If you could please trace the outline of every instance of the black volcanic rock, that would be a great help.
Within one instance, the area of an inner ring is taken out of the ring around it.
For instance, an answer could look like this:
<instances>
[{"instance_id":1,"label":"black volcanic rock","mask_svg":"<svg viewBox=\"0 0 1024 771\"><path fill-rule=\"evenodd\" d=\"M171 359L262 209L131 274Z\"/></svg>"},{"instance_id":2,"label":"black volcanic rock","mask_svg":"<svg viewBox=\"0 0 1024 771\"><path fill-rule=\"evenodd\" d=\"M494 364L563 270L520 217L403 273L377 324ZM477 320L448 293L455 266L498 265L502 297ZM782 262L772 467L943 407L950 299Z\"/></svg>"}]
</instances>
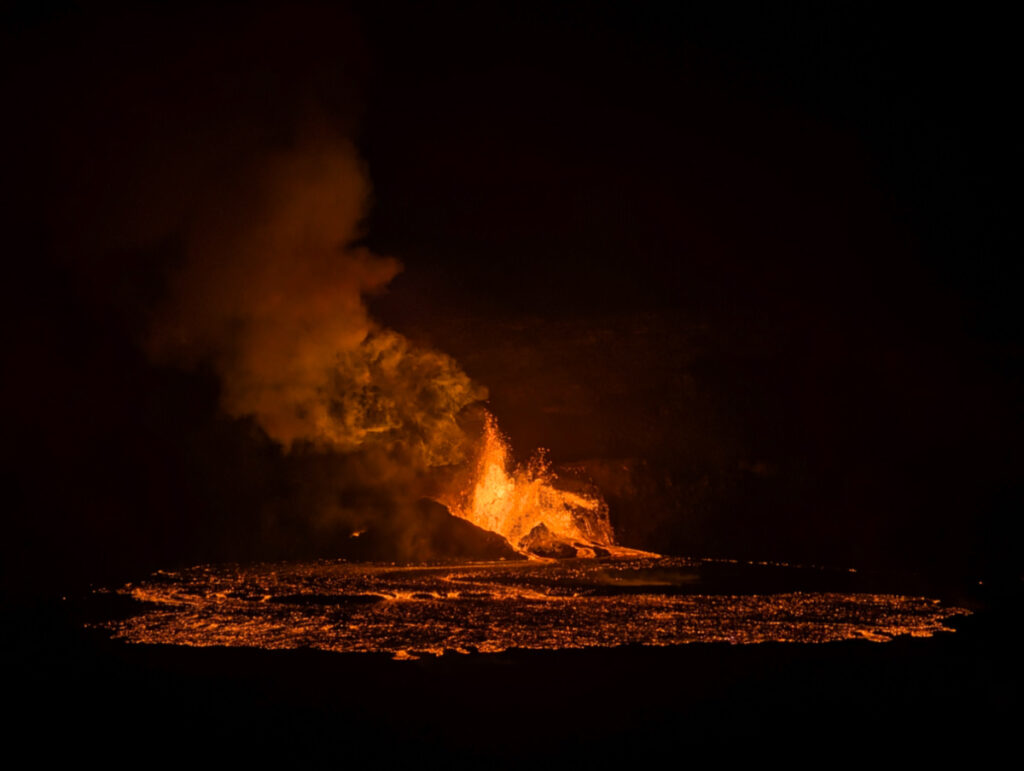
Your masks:
<instances>
[{"instance_id":1,"label":"black volcanic rock","mask_svg":"<svg viewBox=\"0 0 1024 771\"><path fill-rule=\"evenodd\" d=\"M464 519L452 515L445 505L429 499L421 499L416 506L417 520L412 524L410 538L414 540L413 552L421 555L423 559L457 559L480 560L523 559L522 555L516 552L502 536L478 527Z\"/></svg>"},{"instance_id":2,"label":"black volcanic rock","mask_svg":"<svg viewBox=\"0 0 1024 771\"><path fill-rule=\"evenodd\" d=\"M521 547L531 553L542 557L559 558L572 558L578 556L578 550L572 542L556 536L541 522L533 528L520 542Z\"/></svg>"}]
</instances>

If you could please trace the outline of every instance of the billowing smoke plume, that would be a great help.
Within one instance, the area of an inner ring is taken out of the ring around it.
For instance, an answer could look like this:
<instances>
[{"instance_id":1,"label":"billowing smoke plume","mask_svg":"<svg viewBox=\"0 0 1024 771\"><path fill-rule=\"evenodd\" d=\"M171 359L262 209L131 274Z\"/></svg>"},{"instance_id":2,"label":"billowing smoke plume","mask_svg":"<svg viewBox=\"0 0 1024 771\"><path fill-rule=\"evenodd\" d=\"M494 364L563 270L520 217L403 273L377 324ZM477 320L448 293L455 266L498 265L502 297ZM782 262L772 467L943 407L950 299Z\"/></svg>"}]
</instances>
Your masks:
<instances>
[{"instance_id":1,"label":"billowing smoke plume","mask_svg":"<svg viewBox=\"0 0 1024 771\"><path fill-rule=\"evenodd\" d=\"M372 254L359 244L370 193L368 175L352 141L361 111L357 85L365 66L356 26L344 12L325 7L285 8L238 14L230 11L168 16L143 13L85 31L70 23L61 44L81 67L56 68L46 104L45 156L55 172L57 246L103 301L136 313L129 324L155 363L175 367L211 366L221 382L221 406L229 416L252 416L268 435L288 448L304 442L326 450L354 451L371 445L397 451L418 468L457 461L461 439L454 420L461 408L485 395L448 356L413 346L397 334L376 328L363 299L382 290L401 268L397 260ZM143 302L140 287L155 287Z\"/></svg>"},{"instance_id":2,"label":"billowing smoke plume","mask_svg":"<svg viewBox=\"0 0 1024 771\"><path fill-rule=\"evenodd\" d=\"M402 266L362 246L370 193L369 176L355 146L368 61L356 23L337 6L141 10L60 17L19 43L20 71L34 76L11 80L24 127L12 156L25 223L21 244L34 280L11 282L20 346L16 401L24 415L9 446L25 458L54 456L62 483L33 470L33 508L42 489L70 491L49 507L62 526L45 529L63 534L65 558L91 549L98 564L151 550L153 569L172 559L272 558L339 555L351 546L368 558L429 557L431 538L446 516L423 515L421 500L465 454L459 412L485 395L450 358L381 327L368 314L366 299L384 289Z\"/></svg>"},{"instance_id":3,"label":"billowing smoke plume","mask_svg":"<svg viewBox=\"0 0 1024 771\"><path fill-rule=\"evenodd\" d=\"M222 406L231 416L253 416L268 435L289 447L300 441L349 452L371 444L399 448L405 457L424 466L448 465L461 459L463 439L455 418L465 406L486 396L445 354L416 347L396 332L378 328L368 315L363 296L380 291L401 267L394 259L379 257L354 244L359 235L368 189L365 173L353 147L346 141L318 139L264 159L215 210L201 212L185 233L185 262L173 277L171 291L153 329L148 347L160 361L186 365L209 360L222 381Z\"/></svg>"}]
</instances>

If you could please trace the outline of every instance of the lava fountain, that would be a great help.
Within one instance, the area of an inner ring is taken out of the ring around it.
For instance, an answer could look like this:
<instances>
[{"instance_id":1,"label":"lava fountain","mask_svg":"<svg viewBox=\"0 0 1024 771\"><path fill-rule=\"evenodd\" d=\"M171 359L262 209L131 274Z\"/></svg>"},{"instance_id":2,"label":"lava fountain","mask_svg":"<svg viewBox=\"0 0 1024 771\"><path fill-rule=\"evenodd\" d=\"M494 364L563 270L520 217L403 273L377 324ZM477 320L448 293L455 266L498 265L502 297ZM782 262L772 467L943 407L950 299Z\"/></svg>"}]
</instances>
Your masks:
<instances>
[{"instance_id":1,"label":"lava fountain","mask_svg":"<svg viewBox=\"0 0 1024 771\"><path fill-rule=\"evenodd\" d=\"M608 556L613 552L639 553L616 546L607 506L600 493L593 485L576 484L578 491L564 489L542 450L537 452L526 465L517 465L512 461L510 443L501 433L495 417L487 412L483 432L468 479L440 499L452 513L480 527L502 535L516 551L534 557L585 557Z\"/></svg>"}]
</instances>

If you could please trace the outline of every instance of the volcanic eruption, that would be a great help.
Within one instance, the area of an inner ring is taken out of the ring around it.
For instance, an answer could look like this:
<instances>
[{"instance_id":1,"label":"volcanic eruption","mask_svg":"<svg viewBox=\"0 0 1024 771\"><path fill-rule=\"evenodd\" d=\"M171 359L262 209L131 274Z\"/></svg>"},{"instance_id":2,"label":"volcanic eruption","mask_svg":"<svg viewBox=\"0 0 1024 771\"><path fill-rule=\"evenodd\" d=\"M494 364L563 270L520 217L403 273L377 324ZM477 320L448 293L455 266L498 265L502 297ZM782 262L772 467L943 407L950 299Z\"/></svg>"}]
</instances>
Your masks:
<instances>
[{"instance_id":1,"label":"volcanic eruption","mask_svg":"<svg viewBox=\"0 0 1024 771\"><path fill-rule=\"evenodd\" d=\"M495 416L487 413L483 433L465 486L440 498L452 512L480 527L501 534L517 551L546 557L607 556L614 543L614 535L609 519L607 505L593 485L575 491L561 488L543 453L539 451L524 467L511 465L509 444L500 431Z\"/></svg>"},{"instance_id":2,"label":"volcanic eruption","mask_svg":"<svg viewBox=\"0 0 1024 771\"><path fill-rule=\"evenodd\" d=\"M234 178L223 180L216 205L185 218L185 259L174 274L166 300L155 314L147 345L156 362L180 366L210 365L221 380L221 407L230 416L254 420L269 437L288 449L309 448L341 457L360 453L371 457L385 495L405 500L432 497L475 526L500 534L519 553L555 557L603 555L614 542L607 507L595 487L573 481L559 481L541 454L522 467L515 466L494 415L487 414L479 439L465 428L467 411L478 410L488 391L470 378L453 358L380 325L369 314L364 298L382 291L402 267L394 258L378 256L360 244L369 189L365 171L351 142L316 134L256 160ZM451 480L446 486L430 481L442 475ZM375 513L362 511L363 522Z\"/></svg>"}]
</instances>

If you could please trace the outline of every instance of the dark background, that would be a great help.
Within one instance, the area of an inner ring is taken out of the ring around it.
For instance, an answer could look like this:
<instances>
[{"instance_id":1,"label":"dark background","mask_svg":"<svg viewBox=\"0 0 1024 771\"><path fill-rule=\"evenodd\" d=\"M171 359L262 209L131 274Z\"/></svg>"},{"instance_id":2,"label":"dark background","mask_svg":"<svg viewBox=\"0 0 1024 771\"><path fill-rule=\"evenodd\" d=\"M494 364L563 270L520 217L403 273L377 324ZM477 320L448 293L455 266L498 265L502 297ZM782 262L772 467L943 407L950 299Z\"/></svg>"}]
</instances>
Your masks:
<instances>
[{"instance_id":1,"label":"dark background","mask_svg":"<svg viewBox=\"0 0 1024 771\"><path fill-rule=\"evenodd\" d=\"M454 356L491 391L490 405L521 456L547 446L554 462L580 467L605 490L622 543L665 553L777 560L902 571L929 581L1020 581L1020 242L1010 214L1020 166L1019 127L1012 118L1018 67L1008 17L982 5L956 11L865 3L663 10L624 3L474 9L387 2L304 8L12 4L4 11L5 189L5 401L3 579L7 596L51 592L204 560L334 556L344 552L344 534L316 531L306 510L317 496L339 495L322 454L286 455L250 422L221 415L214 375L155 367L140 350L149 308L159 301L181 247L172 228L149 241L115 236L136 226L114 216L132 193L125 180L180 162L156 140L173 134L226 159L291 142L296 125L309 117L355 138L375 189L364 241L377 252L400 257L406 269L370 307L382 322ZM167 197L188 197L185 182Z\"/></svg>"}]
</instances>

